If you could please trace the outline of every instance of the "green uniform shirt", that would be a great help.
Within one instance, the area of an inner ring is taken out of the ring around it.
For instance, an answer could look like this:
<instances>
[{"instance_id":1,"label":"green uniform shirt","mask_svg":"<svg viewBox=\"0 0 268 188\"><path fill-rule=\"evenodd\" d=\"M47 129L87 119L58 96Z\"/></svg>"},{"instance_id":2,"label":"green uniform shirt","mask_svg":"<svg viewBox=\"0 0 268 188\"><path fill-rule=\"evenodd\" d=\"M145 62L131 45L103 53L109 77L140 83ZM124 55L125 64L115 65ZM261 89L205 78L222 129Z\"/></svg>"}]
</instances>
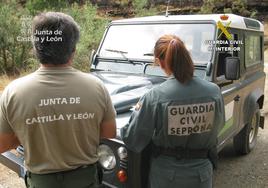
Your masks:
<instances>
[{"instance_id":1,"label":"green uniform shirt","mask_svg":"<svg viewBox=\"0 0 268 188\"><path fill-rule=\"evenodd\" d=\"M97 153L100 137L100 123L115 118L115 111L108 92L101 81L89 74L83 73L71 67L64 68L41 68L35 72L27 76L14 81L6 87L0 99L0 132L5 133L9 133L14 132L17 136L24 148L26 169L31 172L39 174L49 173L74 169L82 165L95 163L98 159Z\"/></svg>"},{"instance_id":2,"label":"green uniform shirt","mask_svg":"<svg viewBox=\"0 0 268 188\"><path fill-rule=\"evenodd\" d=\"M169 148L180 147L190 149L210 149L216 146L217 142L217 136L220 129L224 124L224 104L220 89L217 85L201 79L195 76L188 84L180 84L176 79L171 78L159 86L154 88L141 99L132 115L129 123L121 130L122 138L128 148L136 152L140 152L152 141L154 145ZM153 159L150 172L150 185L155 188L160 187L211 187L212 167L208 159L178 160L174 158L165 156L161 156Z\"/></svg>"}]
</instances>

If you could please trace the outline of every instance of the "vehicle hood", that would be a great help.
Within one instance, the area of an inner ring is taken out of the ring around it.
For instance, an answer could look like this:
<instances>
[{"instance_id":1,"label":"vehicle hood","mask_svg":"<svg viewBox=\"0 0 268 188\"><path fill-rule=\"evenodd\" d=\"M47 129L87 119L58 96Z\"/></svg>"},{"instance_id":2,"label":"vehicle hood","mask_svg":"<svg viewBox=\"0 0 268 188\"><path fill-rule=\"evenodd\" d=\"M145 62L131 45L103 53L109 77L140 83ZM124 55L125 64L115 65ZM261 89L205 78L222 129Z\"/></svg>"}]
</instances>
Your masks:
<instances>
[{"instance_id":1,"label":"vehicle hood","mask_svg":"<svg viewBox=\"0 0 268 188\"><path fill-rule=\"evenodd\" d=\"M163 77L147 76L140 74L131 74L121 73L107 72L101 71L99 72L93 72L92 74L102 80L108 90L117 113L116 121L117 125L117 137L120 138L120 129L125 126L128 122L134 105L138 102L141 97L153 87L160 84L166 80Z\"/></svg>"},{"instance_id":2,"label":"vehicle hood","mask_svg":"<svg viewBox=\"0 0 268 188\"><path fill-rule=\"evenodd\" d=\"M104 72L94 72L93 75L97 77L104 82L105 85L108 90L115 108L117 112L117 114L120 114L129 111L138 101L138 100L154 86L159 84L165 81L165 79L160 77L154 77L141 75L131 74L120 73Z\"/></svg>"},{"instance_id":3,"label":"vehicle hood","mask_svg":"<svg viewBox=\"0 0 268 188\"><path fill-rule=\"evenodd\" d=\"M120 138L120 129L128 123L133 107L139 100L142 96L155 86L156 86L164 82L167 78L156 76L150 76L142 74L138 74L122 73L107 71L96 71L91 73L101 80L102 80L108 90L117 113L116 121L117 125L117 138L121 139ZM206 72L202 70L196 70L194 75L204 78Z\"/></svg>"}]
</instances>

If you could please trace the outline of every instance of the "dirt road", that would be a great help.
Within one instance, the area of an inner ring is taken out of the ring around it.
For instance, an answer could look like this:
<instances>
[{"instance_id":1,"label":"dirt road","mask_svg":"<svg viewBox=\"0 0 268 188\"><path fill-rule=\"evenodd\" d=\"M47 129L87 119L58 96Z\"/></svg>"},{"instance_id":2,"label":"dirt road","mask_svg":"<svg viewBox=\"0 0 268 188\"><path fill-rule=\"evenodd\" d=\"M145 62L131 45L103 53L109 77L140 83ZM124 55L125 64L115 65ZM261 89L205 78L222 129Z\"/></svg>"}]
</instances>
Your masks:
<instances>
[{"instance_id":1,"label":"dirt road","mask_svg":"<svg viewBox=\"0 0 268 188\"><path fill-rule=\"evenodd\" d=\"M259 129L258 142L256 148L249 154L245 156L240 156L236 155L234 151L232 145L231 141L220 153L220 157L219 166L218 170L214 172L214 187L217 188L268 188L268 79L266 76L266 95L264 108L263 113L267 113L266 114L265 130ZM18 177L15 173L7 169L7 168L0 164L0 188L25 188L23 179ZM268 51L266 51L265 58L268 61ZM266 67L266 73L268 76L268 67Z\"/></svg>"}]
</instances>

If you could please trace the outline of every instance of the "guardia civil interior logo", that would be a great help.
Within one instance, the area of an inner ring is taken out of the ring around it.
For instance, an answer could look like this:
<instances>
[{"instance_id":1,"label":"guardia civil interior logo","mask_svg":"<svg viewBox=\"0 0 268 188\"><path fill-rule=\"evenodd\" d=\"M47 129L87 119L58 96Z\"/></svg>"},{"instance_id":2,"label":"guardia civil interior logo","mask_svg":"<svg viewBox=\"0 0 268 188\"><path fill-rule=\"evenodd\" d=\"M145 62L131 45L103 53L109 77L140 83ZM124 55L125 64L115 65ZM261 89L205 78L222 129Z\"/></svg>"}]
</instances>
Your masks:
<instances>
[{"instance_id":1,"label":"guardia civil interior logo","mask_svg":"<svg viewBox=\"0 0 268 188\"><path fill-rule=\"evenodd\" d=\"M230 29L232 22L232 20L230 20L228 15L222 14L224 15L221 15L219 20L217 21L216 26L218 31L217 32L217 39L215 40L209 40L205 41L205 44L208 45L208 50L211 51L227 52L230 53L241 50L241 45L245 44L243 42L243 41L236 37L234 37L235 35Z\"/></svg>"},{"instance_id":2,"label":"guardia civil interior logo","mask_svg":"<svg viewBox=\"0 0 268 188\"><path fill-rule=\"evenodd\" d=\"M220 38L223 33L229 41L230 40L234 38L232 36L229 32L228 29L231 23L231 21L227 22L226 26L224 26L222 22L223 21L227 21L229 17L227 15L224 15L220 16L220 17L222 21L221 21L218 21L217 24L217 28L221 30L222 32L219 34L218 39Z\"/></svg>"}]
</instances>

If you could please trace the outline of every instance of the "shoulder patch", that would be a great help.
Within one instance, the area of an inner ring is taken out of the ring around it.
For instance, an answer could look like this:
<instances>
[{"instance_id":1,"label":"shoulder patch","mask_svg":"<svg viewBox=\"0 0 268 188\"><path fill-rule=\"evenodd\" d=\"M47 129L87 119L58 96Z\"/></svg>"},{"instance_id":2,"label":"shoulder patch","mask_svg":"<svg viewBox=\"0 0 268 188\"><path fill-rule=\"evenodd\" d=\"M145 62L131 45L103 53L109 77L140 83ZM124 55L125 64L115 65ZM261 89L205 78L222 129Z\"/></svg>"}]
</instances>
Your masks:
<instances>
[{"instance_id":1,"label":"shoulder patch","mask_svg":"<svg viewBox=\"0 0 268 188\"><path fill-rule=\"evenodd\" d=\"M135 106L135 108L134 106L135 111L139 111L140 110L142 106L141 102L138 102Z\"/></svg>"}]
</instances>

